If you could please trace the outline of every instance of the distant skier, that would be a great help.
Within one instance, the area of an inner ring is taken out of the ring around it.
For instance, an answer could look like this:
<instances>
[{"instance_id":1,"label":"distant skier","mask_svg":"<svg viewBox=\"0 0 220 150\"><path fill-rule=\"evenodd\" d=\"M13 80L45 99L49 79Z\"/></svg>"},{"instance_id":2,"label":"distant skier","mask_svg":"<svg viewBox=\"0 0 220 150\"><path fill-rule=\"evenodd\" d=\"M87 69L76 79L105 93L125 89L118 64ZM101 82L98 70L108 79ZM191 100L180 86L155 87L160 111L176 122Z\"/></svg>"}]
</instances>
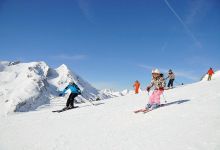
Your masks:
<instances>
[{"instance_id":1,"label":"distant skier","mask_svg":"<svg viewBox=\"0 0 220 150\"><path fill-rule=\"evenodd\" d=\"M168 79L169 77L169 81L167 87L169 88L173 88L173 83L175 79L175 75L171 69L169 69L168 74L169 75L165 78Z\"/></svg>"},{"instance_id":2,"label":"distant skier","mask_svg":"<svg viewBox=\"0 0 220 150\"><path fill-rule=\"evenodd\" d=\"M138 80L136 80L133 86L135 89L135 94L138 94L139 93L140 83Z\"/></svg>"},{"instance_id":3,"label":"distant skier","mask_svg":"<svg viewBox=\"0 0 220 150\"><path fill-rule=\"evenodd\" d=\"M157 108L160 106L160 98L161 94L163 94L164 89L165 85L165 81L163 77L162 75L161 77L160 71L157 69L153 70L152 71L152 80L149 86L148 85L146 90L149 92L152 87L154 87L154 90L152 94L149 98L149 102L148 103L144 109L139 109L141 110L134 111L135 113L140 112L147 112Z\"/></svg>"},{"instance_id":4,"label":"distant skier","mask_svg":"<svg viewBox=\"0 0 220 150\"><path fill-rule=\"evenodd\" d=\"M63 109L69 109L74 108L74 102L76 97L81 94L81 90L79 88L74 82L70 82L68 86L58 95L61 96L65 95L65 92L70 89L71 93L69 96L68 100L67 98L66 107Z\"/></svg>"},{"instance_id":5,"label":"distant skier","mask_svg":"<svg viewBox=\"0 0 220 150\"><path fill-rule=\"evenodd\" d=\"M208 75L208 81L210 81L212 77L212 76L214 73L213 69L211 68L210 68L207 73Z\"/></svg>"}]
</instances>

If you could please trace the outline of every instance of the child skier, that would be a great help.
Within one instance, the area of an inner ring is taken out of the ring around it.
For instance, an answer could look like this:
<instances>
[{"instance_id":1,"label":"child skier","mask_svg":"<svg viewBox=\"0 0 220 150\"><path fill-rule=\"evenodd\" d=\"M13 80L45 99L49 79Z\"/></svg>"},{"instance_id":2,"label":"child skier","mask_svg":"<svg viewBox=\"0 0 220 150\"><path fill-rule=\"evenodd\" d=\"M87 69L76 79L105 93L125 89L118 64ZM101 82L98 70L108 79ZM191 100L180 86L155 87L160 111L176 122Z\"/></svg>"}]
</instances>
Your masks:
<instances>
[{"instance_id":1,"label":"child skier","mask_svg":"<svg viewBox=\"0 0 220 150\"><path fill-rule=\"evenodd\" d=\"M160 98L161 94L163 94L164 89L165 85L165 81L163 77L162 75L161 77L160 71L158 69L152 70L152 80L149 86L148 85L146 90L149 92L152 87L154 87L154 90L152 94L149 98L149 102L148 103L144 109L142 109L135 111L135 113L140 112L147 112L157 108L160 106Z\"/></svg>"},{"instance_id":2,"label":"child skier","mask_svg":"<svg viewBox=\"0 0 220 150\"><path fill-rule=\"evenodd\" d=\"M133 86L135 89L135 94L138 94L139 92L140 84L138 80L136 80Z\"/></svg>"},{"instance_id":3,"label":"child skier","mask_svg":"<svg viewBox=\"0 0 220 150\"><path fill-rule=\"evenodd\" d=\"M210 68L207 73L208 75L208 81L210 81L212 76L214 73L213 69L211 68Z\"/></svg>"},{"instance_id":4,"label":"child skier","mask_svg":"<svg viewBox=\"0 0 220 150\"><path fill-rule=\"evenodd\" d=\"M175 75L171 69L169 69L168 73L168 77L165 79L169 78L169 81L167 87L169 88L173 88L173 83L175 79Z\"/></svg>"},{"instance_id":5,"label":"child skier","mask_svg":"<svg viewBox=\"0 0 220 150\"><path fill-rule=\"evenodd\" d=\"M69 88L71 92L71 94L69 96L68 100L67 98L66 107L64 109L64 110L69 109L75 108L74 107L74 101L77 96L81 94L81 90L79 88L74 82L70 82L68 86L58 95L61 96L65 95L65 93Z\"/></svg>"}]
</instances>

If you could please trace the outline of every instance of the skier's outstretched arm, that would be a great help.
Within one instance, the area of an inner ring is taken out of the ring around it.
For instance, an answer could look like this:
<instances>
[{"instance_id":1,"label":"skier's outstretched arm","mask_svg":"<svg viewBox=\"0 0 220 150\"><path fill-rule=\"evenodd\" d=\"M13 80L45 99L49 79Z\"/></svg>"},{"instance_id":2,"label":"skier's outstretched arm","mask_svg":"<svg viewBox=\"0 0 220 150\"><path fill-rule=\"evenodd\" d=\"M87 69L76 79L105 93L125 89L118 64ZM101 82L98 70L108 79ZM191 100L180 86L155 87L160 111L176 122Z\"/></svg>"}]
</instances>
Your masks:
<instances>
[{"instance_id":1,"label":"skier's outstretched arm","mask_svg":"<svg viewBox=\"0 0 220 150\"><path fill-rule=\"evenodd\" d=\"M69 89L69 84L59 95L59 96L63 96L68 89Z\"/></svg>"}]
</instances>

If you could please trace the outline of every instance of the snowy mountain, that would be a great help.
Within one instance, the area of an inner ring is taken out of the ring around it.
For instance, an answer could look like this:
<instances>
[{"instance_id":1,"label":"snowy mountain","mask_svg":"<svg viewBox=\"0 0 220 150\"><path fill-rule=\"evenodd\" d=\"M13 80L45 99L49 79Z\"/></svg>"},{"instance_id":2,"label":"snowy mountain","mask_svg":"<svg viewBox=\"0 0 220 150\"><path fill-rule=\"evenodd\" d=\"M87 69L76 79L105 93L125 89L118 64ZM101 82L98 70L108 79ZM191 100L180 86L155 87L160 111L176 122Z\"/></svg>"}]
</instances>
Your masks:
<instances>
[{"instance_id":1,"label":"snowy mountain","mask_svg":"<svg viewBox=\"0 0 220 150\"><path fill-rule=\"evenodd\" d=\"M52 99L58 95L58 91L64 89L70 81L74 81L79 86L82 91L82 95L77 97L77 101L80 102L88 100L106 99L112 97L103 93L92 86L86 81L68 69L68 66L62 65L56 69L51 68L44 62L34 62L28 63L12 62L2 61L0 64L0 109L3 109L5 113L16 111L25 111L34 110L40 106L44 104L49 104L51 99ZM69 97L67 93L66 98Z\"/></svg>"},{"instance_id":2,"label":"snowy mountain","mask_svg":"<svg viewBox=\"0 0 220 150\"><path fill-rule=\"evenodd\" d=\"M106 95L100 91L95 88L86 81L80 77L80 76L75 73L72 72L65 64L62 65L56 69L54 69L50 68L48 72L48 81L52 87L56 87L58 91L62 91L70 81L74 81L79 87L82 91L82 95L78 97L78 100L86 100L90 99L93 100L100 99L104 99L111 98L111 97Z\"/></svg>"},{"instance_id":3,"label":"snowy mountain","mask_svg":"<svg viewBox=\"0 0 220 150\"><path fill-rule=\"evenodd\" d=\"M165 105L144 115L143 113L134 114L133 111L144 107L149 97L146 91L139 94L132 94L125 96L118 97L107 100L95 101L96 106L86 103L76 104L80 107L60 113L53 113L50 111L62 108L64 104L56 105L49 105L31 112L20 113L4 116L0 116L0 150L9 150L13 149L20 150L38 150L42 149L47 150L69 150L73 149L86 150L138 150L142 149L159 150L220 150L220 95L219 91L220 87L220 70L214 74L212 82L206 80L165 91L163 96L161 96L161 102ZM61 103L66 98L59 97L55 100ZM8 73L8 78L15 78L16 74L12 74ZM5 84L8 82L4 79ZM30 78L25 79L30 81ZM0 68L6 69L1 66ZM43 62L41 65L44 66ZM164 102L166 99L167 103Z\"/></svg>"},{"instance_id":4,"label":"snowy mountain","mask_svg":"<svg viewBox=\"0 0 220 150\"><path fill-rule=\"evenodd\" d=\"M5 62L0 62L0 91L1 109L5 109L6 112L19 111L31 110L34 109L40 105L49 102L49 96L48 98L49 93L48 88L49 85L46 78L49 67L43 62L21 63L15 64L17 63Z\"/></svg>"},{"instance_id":5,"label":"snowy mountain","mask_svg":"<svg viewBox=\"0 0 220 150\"><path fill-rule=\"evenodd\" d=\"M115 91L112 89L104 89L100 91L106 95L110 96L111 97L115 97L124 96L129 94L133 94L134 92L134 91L126 89L120 92L116 91Z\"/></svg>"}]
</instances>

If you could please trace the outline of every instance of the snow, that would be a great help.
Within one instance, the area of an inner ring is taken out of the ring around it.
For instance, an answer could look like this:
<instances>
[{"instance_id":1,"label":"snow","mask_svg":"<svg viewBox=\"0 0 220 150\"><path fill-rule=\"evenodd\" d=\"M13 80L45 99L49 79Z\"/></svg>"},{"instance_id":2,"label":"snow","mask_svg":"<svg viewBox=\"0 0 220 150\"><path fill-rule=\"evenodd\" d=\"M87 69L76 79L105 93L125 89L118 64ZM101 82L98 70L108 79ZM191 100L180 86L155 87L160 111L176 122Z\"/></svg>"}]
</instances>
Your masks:
<instances>
[{"instance_id":1,"label":"snow","mask_svg":"<svg viewBox=\"0 0 220 150\"><path fill-rule=\"evenodd\" d=\"M215 73L214 71L214 74L212 78L215 79L219 77L220 73L220 71L216 71ZM202 81L207 81L208 77L208 74L205 74L202 79Z\"/></svg>"},{"instance_id":2,"label":"snow","mask_svg":"<svg viewBox=\"0 0 220 150\"><path fill-rule=\"evenodd\" d=\"M18 111L32 110L36 108L42 104L46 103L48 100L46 96L47 94L46 85L47 87L46 74L49 68L46 64L45 62L20 63L15 65L7 65L7 62L3 62L5 63L1 63L0 82L0 101L1 99L0 106L1 110L4 109L4 112L0 114L5 114L9 112ZM12 64L14 63L8 62L8 64Z\"/></svg>"},{"instance_id":3,"label":"snow","mask_svg":"<svg viewBox=\"0 0 220 150\"><path fill-rule=\"evenodd\" d=\"M133 94L100 101L93 101L98 106L94 106L89 103L76 104L79 108L60 113L53 113L50 111L62 108L65 105L66 97L60 97L53 100L57 105L46 105L39 108L35 111L11 114L0 117L0 150L9 150L13 149L20 150L38 150L42 149L47 150L70 150L74 149L85 150L138 150L142 149L159 150L220 150L220 95L219 91L220 87L220 73L219 71L214 74L212 82L206 80L165 91L164 95L161 99L162 104L167 99L167 104L163 107L152 111L146 114L141 113L135 114L132 111L144 107L148 99L148 94L144 91L137 95Z\"/></svg>"}]
</instances>

